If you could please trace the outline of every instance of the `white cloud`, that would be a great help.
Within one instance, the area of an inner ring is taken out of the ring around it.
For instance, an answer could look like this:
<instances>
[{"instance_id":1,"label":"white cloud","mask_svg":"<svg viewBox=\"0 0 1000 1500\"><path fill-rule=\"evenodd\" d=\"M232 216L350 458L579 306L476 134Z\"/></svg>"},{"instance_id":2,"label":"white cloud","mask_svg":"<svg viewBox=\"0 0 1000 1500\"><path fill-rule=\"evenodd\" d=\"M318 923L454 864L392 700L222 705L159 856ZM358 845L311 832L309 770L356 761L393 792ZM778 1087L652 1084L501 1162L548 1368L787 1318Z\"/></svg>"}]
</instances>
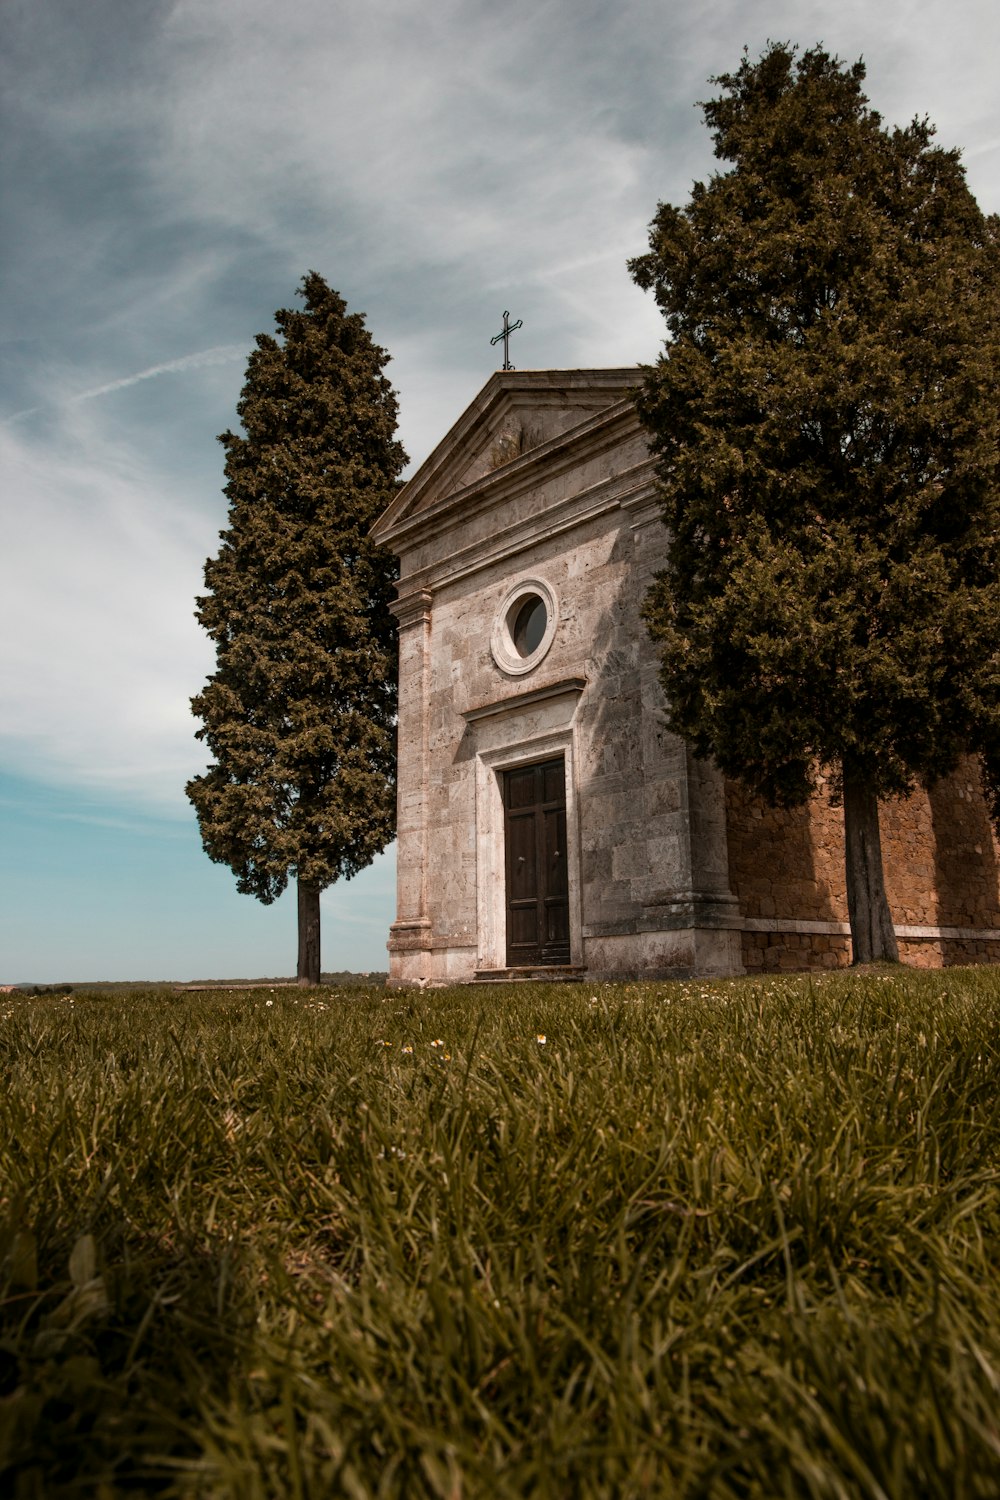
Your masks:
<instances>
[{"instance_id":1,"label":"white cloud","mask_svg":"<svg viewBox=\"0 0 1000 1500\"><path fill-rule=\"evenodd\" d=\"M511 347L516 365L625 364L654 357L663 331L652 301L630 283L624 261L641 250L658 198L684 201L692 178L713 168L709 141L694 101L711 93L707 75L737 66L744 41L755 54L770 37L822 42L848 59L865 54L872 100L891 121L926 112L939 123L943 145L964 144L972 182L986 208L998 205L994 69L1000 14L992 0L954 0L954 4L809 0L692 0L666 8L660 0L448 0L418 9L406 0L310 0L182 0L139 17L107 0L93 11L57 4L61 29L43 31L40 16L5 83L30 139L17 203L6 350L14 376L6 407L22 418L0 430L0 473L10 514L1 566L9 632L1 671L6 708L0 743L9 764L175 806L200 757L187 704L211 666L211 653L191 614L224 511L216 431L234 422L239 360L310 265L329 277L393 353L405 445L417 461L440 439L496 363L489 343L505 306L525 323Z\"/></svg>"},{"instance_id":2,"label":"white cloud","mask_svg":"<svg viewBox=\"0 0 1000 1500\"><path fill-rule=\"evenodd\" d=\"M118 445L81 408L43 443L11 429L0 431L0 480L9 508L0 573L0 587L9 624L0 665L0 689L6 709L0 731L4 762L16 771L114 791L165 807L181 807L184 779L201 763L187 700L211 667L211 653L192 616L201 559L212 544L212 531L169 487L162 475L143 467L132 450Z\"/></svg>"},{"instance_id":3,"label":"white cloud","mask_svg":"<svg viewBox=\"0 0 1000 1500\"><path fill-rule=\"evenodd\" d=\"M376 938L375 951L382 968L387 967L387 958L378 954L378 937L387 935L386 911L392 909L396 886L396 845L392 844L386 851L376 857L371 865L347 882L337 882L322 893L320 900L323 922L323 967L326 972L346 965L336 959L337 949L342 949L344 928L354 938L360 928L365 936Z\"/></svg>"}]
</instances>

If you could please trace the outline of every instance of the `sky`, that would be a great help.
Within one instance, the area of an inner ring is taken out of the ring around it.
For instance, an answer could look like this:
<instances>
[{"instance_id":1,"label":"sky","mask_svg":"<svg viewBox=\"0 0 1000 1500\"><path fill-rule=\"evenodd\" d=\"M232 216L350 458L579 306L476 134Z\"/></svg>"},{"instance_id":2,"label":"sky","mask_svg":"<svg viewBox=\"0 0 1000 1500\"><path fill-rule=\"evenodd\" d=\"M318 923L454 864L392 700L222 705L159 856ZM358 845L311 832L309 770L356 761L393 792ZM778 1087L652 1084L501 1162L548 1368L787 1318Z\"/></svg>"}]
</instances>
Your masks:
<instances>
[{"instance_id":1,"label":"sky","mask_svg":"<svg viewBox=\"0 0 1000 1500\"><path fill-rule=\"evenodd\" d=\"M403 442L415 467L430 452L496 368L503 310L524 322L510 344L518 368L623 366L655 359L663 328L651 298L631 284L625 261L642 251L658 201L682 204L714 164L698 101L713 96L709 80L779 39L866 61L868 97L890 125L927 115L945 147L961 147L970 184L984 210L1000 212L1000 9L995 0L615 0L150 0L4 0L0 7L0 602L0 983L289 976L295 972L295 892L268 907L236 892L233 873L205 857L184 785L206 765L188 702L214 667L213 649L192 615L204 565L227 519L218 433L234 425L247 354L310 268L322 274L391 354ZM394 901L393 850L356 878L323 894L323 969L383 970Z\"/></svg>"}]
</instances>

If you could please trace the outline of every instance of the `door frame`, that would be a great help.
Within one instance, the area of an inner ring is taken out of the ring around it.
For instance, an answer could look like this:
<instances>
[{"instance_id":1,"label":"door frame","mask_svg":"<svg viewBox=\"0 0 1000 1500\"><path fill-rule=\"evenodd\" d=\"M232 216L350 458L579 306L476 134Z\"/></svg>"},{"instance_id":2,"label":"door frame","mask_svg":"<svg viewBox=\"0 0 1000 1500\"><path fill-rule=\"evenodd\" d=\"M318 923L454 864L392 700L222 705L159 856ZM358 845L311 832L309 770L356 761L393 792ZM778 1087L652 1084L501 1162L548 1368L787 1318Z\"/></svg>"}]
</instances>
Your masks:
<instances>
[{"instance_id":1,"label":"door frame","mask_svg":"<svg viewBox=\"0 0 1000 1500\"><path fill-rule=\"evenodd\" d=\"M506 923L506 859L502 772L562 756L564 764L566 810L568 911L571 965L583 965L582 895L577 767L574 727L570 725L495 748L480 748L476 758L477 968L496 971L507 967Z\"/></svg>"}]
</instances>

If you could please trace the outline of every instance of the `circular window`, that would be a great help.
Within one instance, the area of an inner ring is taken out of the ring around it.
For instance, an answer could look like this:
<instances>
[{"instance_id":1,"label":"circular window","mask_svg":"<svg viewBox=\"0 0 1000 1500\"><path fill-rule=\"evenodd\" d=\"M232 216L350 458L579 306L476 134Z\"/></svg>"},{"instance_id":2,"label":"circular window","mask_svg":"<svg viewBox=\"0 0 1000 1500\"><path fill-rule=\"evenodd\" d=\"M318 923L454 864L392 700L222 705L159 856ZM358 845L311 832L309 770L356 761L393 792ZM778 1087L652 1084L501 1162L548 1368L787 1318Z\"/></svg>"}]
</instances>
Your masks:
<instances>
[{"instance_id":1,"label":"circular window","mask_svg":"<svg viewBox=\"0 0 1000 1500\"><path fill-rule=\"evenodd\" d=\"M514 616L513 623L509 625L511 638L518 654L523 658L531 656L538 648L544 636L548 618L545 601L539 595L529 595L525 600L514 605L511 612Z\"/></svg>"},{"instance_id":2,"label":"circular window","mask_svg":"<svg viewBox=\"0 0 1000 1500\"><path fill-rule=\"evenodd\" d=\"M554 638L558 615L557 601L551 586L538 579L525 579L516 584L505 596L495 621L491 643L493 657L500 669L511 675L521 675L533 669L545 656Z\"/></svg>"}]
</instances>

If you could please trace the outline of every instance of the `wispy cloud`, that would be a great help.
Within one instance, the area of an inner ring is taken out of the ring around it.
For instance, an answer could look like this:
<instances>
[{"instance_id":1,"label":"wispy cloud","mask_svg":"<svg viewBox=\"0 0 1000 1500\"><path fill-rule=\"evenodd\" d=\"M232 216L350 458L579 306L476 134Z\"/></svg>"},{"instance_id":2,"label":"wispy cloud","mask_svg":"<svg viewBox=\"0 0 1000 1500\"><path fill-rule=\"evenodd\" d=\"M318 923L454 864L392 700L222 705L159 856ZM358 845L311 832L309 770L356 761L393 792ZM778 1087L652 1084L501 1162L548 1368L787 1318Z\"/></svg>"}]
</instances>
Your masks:
<instances>
[{"instance_id":1,"label":"wispy cloud","mask_svg":"<svg viewBox=\"0 0 1000 1500\"><path fill-rule=\"evenodd\" d=\"M2 680L10 709L0 732L7 754L87 784L109 784L173 804L199 756L187 703L212 661L191 613L224 508L216 433L233 420L240 361L309 265L328 276L392 352L405 442L414 460L430 449L494 366L490 340L504 306L524 320L515 356L520 365L636 364L654 356L663 332L654 304L629 281L624 261L641 250L658 198L684 201L692 178L713 168L709 138L693 102L711 91L705 79L763 46L768 32L868 59L871 96L891 120L925 109L939 120L945 144L995 108L992 68L968 65L967 41L975 35L979 58L1000 35L995 5L961 0L946 13L920 0L890 0L873 13L865 0L845 0L833 18L823 0L779 0L763 19L749 0L626 0L611 11L597 0L445 0L419 17L402 0L341 0L333 25L327 0L303 0L279 13L269 0L176 0L155 25L117 25L116 0L104 0L98 23L65 6L50 54L39 36L6 81L48 171L27 160L18 226L17 286L30 287L35 256L63 255L44 277L52 296L27 302L9 337L20 409L1 429L0 476L13 513L1 562L5 607L32 625L6 644ZM986 159L996 137L993 119L966 143L970 162ZM102 25L127 39L121 55L102 46ZM69 81L49 107L52 77ZM71 235L56 217L74 204Z\"/></svg>"},{"instance_id":2,"label":"wispy cloud","mask_svg":"<svg viewBox=\"0 0 1000 1500\"><path fill-rule=\"evenodd\" d=\"M99 788L176 812L183 808L183 782L202 762L187 701L211 667L211 650L193 618L193 598L200 585L200 561L214 544L213 518L190 504L182 484L117 433L94 406L77 406L74 417L40 443L9 428L0 433L0 484L8 501L0 576L0 590L9 618L19 621L19 630L7 633L0 662L0 692L6 709L0 726L0 757L11 769L85 787Z\"/></svg>"},{"instance_id":3,"label":"wispy cloud","mask_svg":"<svg viewBox=\"0 0 1000 1500\"><path fill-rule=\"evenodd\" d=\"M152 831L158 839L178 839L187 837L186 831L176 821L164 819L152 820L148 817L119 814L107 814L62 806L41 805L36 801L31 810L31 818L51 823L71 823L97 829L108 829L147 836ZM0 794L0 810L10 819L24 813L23 799Z\"/></svg>"},{"instance_id":4,"label":"wispy cloud","mask_svg":"<svg viewBox=\"0 0 1000 1500\"><path fill-rule=\"evenodd\" d=\"M87 390L69 398L70 402L75 403L94 399L113 392L127 389L141 382L167 374L180 373L212 366L225 364L246 357L247 350L242 346L230 345L220 345L158 364L141 371Z\"/></svg>"},{"instance_id":5,"label":"wispy cloud","mask_svg":"<svg viewBox=\"0 0 1000 1500\"><path fill-rule=\"evenodd\" d=\"M235 345L220 345L157 364L140 371L73 394L52 398L51 405L72 406L131 388L145 381L165 375L181 373L226 364L246 358L246 347ZM6 418L0 427L36 415L46 408L40 405L24 409Z\"/></svg>"}]
</instances>

